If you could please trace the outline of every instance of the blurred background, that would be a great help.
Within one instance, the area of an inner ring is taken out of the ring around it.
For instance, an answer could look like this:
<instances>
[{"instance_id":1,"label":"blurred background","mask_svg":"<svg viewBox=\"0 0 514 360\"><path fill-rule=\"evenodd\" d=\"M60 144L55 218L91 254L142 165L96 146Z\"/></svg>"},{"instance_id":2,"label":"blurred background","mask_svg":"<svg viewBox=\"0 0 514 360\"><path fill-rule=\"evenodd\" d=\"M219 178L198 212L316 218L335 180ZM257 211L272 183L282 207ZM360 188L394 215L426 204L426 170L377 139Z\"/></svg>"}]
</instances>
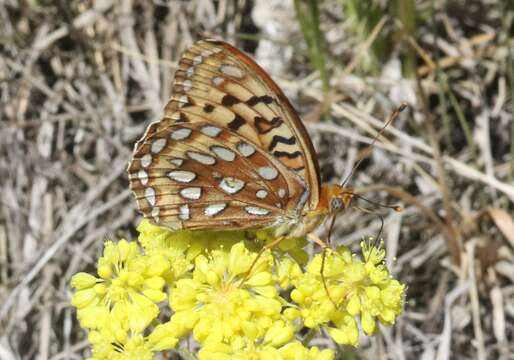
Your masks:
<instances>
[{"instance_id":1,"label":"blurred background","mask_svg":"<svg viewBox=\"0 0 514 360\"><path fill-rule=\"evenodd\" d=\"M408 286L404 313L393 328L384 328L375 338L363 338L359 349L340 348L341 359L514 359L514 54L514 5L512 1L419 0L369 1L351 0L228 0L154 1L126 0L70 1L2 0L0 10L0 359L80 359L88 356L87 334L79 327L70 303L69 277L79 271L93 271L105 239L134 239L140 218L128 188L126 169L133 145L151 121L158 121L167 102L180 53L195 41L207 37L222 39L247 52L274 77L302 116L317 149L323 181L340 182L358 160L363 160L349 184L373 201L403 206L401 213L361 202L357 204L366 210L351 210L338 219L332 241L355 248L364 236L376 236L384 219L383 236L392 273ZM403 101L410 106L381 136L372 151L365 150L388 116ZM314 338L312 345L336 347L325 338Z\"/></svg>"}]
</instances>

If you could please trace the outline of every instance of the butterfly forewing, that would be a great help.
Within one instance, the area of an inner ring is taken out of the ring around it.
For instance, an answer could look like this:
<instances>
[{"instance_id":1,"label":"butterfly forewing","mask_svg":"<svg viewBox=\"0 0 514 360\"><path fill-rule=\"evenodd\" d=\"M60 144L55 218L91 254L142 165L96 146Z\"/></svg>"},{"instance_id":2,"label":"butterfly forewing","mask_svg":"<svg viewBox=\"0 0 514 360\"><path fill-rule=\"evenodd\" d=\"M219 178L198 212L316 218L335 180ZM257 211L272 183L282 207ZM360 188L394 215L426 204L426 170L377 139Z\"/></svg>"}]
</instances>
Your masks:
<instances>
[{"instance_id":1,"label":"butterfly forewing","mask_svg":"<svg viewBox=\"0 0 514 360\"><path fill-rule=\"evenodd\" d=\"M269 152L288 167L298 173L310 186L310 202L314 205L318 202L319 172L311 141L300 119L283 93L268 75L250 58L227 43L214 41L200 41L187 50L180 62L176 76L175 95L168 105L166 115L172 118L176 110L186 104L183 112L188 112L190 103L207 105L207 109L220 104L224 109L225 115L221 125L229 125L231 129L249 138L254 138L264 150Z\"/></svg>"},{"instance_id":2,"label":"butterfly forewing","mask_svg":"<svg viewBox=\"0 0 514 360\"><path fill-rule=\"evenodd\" d=\"M174 229L199 229L244 228L270 226L282 218L301 212L307 204L312 208L317 205L319 188L317 165L310 140L301 122L282 92L263 70L244 54L226 43L214 41L200 41L187 50L179 64L172 98L166 107L163 120L150 125L142 139L137 143L129 169L131 185L142 213L156 222Z\"/></svg>"}]
</instances>

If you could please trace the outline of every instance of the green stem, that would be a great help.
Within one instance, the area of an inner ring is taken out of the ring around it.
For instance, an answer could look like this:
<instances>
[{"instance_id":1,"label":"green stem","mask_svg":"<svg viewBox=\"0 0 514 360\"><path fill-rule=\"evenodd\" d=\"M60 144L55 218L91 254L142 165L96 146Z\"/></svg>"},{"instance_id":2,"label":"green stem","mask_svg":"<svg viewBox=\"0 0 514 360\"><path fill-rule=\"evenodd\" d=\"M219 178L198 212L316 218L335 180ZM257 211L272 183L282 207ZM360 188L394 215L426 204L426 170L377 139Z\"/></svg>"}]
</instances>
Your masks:
<instances>
[{"instance_id":1,"label":"green stem","mask_svg":"<svg viewBox=\"0 0 514 360\"><path fill-rule=\"evenodd\" d=\"M319 20L320 14L317 0L306 0L308 9L304 10L304 5L305 1L299 0L295 0L294 5L295 11L300 27L308 48L309 58L312 67L319 73L323 88L323 91L326 95L329 89L328 72L327 74L324 46L323 47L324 41L320 28L320 24Z\"/></svg>"}]
</instances>

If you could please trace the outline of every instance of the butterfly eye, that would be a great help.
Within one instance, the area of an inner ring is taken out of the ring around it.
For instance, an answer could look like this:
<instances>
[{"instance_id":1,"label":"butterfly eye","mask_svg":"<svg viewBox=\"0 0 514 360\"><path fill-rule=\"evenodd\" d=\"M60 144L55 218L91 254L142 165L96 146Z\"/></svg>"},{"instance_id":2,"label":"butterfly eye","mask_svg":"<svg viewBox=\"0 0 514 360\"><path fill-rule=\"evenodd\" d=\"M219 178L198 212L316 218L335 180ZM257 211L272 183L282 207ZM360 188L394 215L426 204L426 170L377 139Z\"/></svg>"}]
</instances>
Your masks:
<instances>
[{"instance_id":1,"label":"butterfly eye","mask_svg":"<svg viewBox=\"0 0 514 360\"><path fill-rule=\"evenodd\" d=\"M342 199L338 198L332 198L331 201L330 206L332 211L337 211L343 208L343 203Z\"/></svg>"}]
</instances>

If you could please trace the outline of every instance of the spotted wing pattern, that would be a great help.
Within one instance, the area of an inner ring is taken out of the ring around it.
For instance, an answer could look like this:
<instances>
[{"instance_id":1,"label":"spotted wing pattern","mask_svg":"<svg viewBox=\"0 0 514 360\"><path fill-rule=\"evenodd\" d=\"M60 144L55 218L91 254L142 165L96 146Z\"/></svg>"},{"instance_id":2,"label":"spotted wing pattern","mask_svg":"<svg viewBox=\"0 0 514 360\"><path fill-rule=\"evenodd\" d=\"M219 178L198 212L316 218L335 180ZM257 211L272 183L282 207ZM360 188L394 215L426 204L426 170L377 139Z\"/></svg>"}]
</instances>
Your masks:
<instances>
[{"instance_id":1,"label":"spotted wing pattern","mask_svg":"<svg viewBox=\"0 0 514 360\"><path fill-rule=\"evenodd\" d=\"M142 139L136 144L133 159L129 167L130 182L142 214L157 223L175 229L235 229L270 226L282 218L294 216L308 208L315 208L319 198L318 168L311 142L302 123L285 96L267 74L251 59L230 45L217 41L200 41L187 50L180 61L175 77L174 95L166 107L163 119L150 125Z\"/></svg>"},{"instance_id":2,"label":"spotted wing pattern","mask_svg":"<svg viewBox=\"0 0 514 360\"><path fill-rule=\"evenodd\" d=\"M174 229L243 228L264 226L273 224L276 219L287 214L290 204L298 202L304 191L300 183L294 178L288 178L288 170L268 154L241 137L208 122L196 122L172 125L160 131L139 146L139 152L131 163L130 178L140 210L155 221Z\"/></svg>"}]
</instances>

